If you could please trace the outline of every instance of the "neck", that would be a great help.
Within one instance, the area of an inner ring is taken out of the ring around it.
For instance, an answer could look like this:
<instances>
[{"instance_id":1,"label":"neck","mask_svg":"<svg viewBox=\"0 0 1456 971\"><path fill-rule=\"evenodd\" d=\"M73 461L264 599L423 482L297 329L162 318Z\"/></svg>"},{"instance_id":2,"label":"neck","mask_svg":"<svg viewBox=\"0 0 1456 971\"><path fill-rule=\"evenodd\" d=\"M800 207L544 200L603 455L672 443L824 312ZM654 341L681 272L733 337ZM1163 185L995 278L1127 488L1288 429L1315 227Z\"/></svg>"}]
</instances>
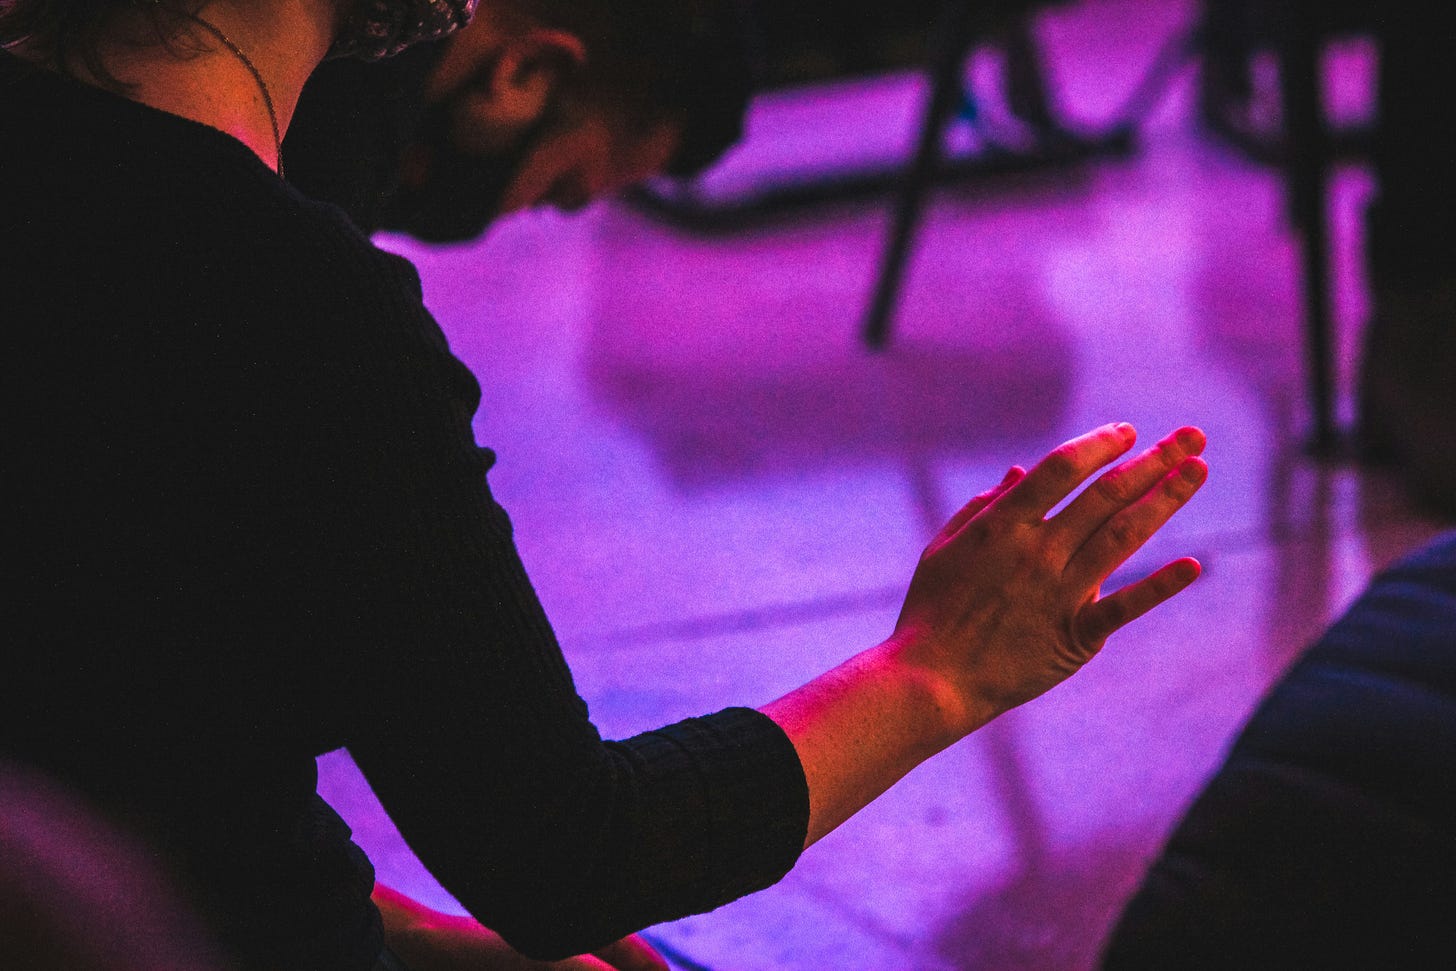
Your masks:
<instances>
[{"instance_id":1,"label":"neck","mask_svg":"<svg viewBox=\"0 0 1456 971\"><path fill-rule=\"evenodd\" d=\"M164 45L127 43L126 37L135 35L135 24L118 23L107 34L102 47L107 65L117 79L128 86L128 96L150 106L206 124L240 140L276 172L280 162L268 107L258 80L237 55L199 24L185 20L181 22L180 54ZM337 5L333 0L209 0L195 11L241 49L256 68L271 98L280 138L286 132L304 84L328 49L336 31Z\"/></svg>"}]
</instances>

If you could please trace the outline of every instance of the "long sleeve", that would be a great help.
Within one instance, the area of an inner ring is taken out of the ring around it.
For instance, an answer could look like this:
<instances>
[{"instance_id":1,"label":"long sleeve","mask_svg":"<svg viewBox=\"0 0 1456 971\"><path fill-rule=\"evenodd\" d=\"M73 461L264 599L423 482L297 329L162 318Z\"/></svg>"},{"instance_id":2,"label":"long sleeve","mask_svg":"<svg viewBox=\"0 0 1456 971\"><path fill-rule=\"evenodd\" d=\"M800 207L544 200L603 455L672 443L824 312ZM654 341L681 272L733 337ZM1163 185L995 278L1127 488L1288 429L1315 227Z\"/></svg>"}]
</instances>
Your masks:
<instances>
[{"instance_id":1,"label":"long sleeve","mask_svg":"<svg viewBox=\"0 0 1456 971\"><path fill-rule=\"evenodd\" d=\"M579 953L651 924L714 907L776 881L795 862L805 834L808 795L793 747L775 724L752 710L732 709L618 742L603 742L589 721L550 627L514 550L509 520L488 494L483 475L490 458L475 447L469 426L477 386L436 340L418 305L382 292L355 303L378 313L383 345L340 373L348 378L331 403L340 406L340 448L315 451L338 456L326 478L346 490L334 510L336 537L369 539L351 553L351 583L329 586L324 595L342 598L333 613L361 607L349 688L347 745L407 840L434 874L471 912L528 954L551 959ZM372 322L354 325L352 347L362 355Z\"/></svg>"}]
</instances>

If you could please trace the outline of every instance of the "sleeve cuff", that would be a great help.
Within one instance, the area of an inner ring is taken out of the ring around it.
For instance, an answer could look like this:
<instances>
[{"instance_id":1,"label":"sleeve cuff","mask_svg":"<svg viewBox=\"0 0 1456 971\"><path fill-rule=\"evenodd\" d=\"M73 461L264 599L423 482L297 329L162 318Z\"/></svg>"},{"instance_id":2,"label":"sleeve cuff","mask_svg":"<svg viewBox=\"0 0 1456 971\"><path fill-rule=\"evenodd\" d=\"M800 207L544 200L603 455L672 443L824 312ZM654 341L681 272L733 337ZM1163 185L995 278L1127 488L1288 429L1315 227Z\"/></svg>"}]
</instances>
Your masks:
<instances>
[{"instance_id":1,"label":"sleeve cuff","mask_svg":"<svg viewBox=\"0 0 1456 971\"><path fill-rule=\"evenodd\" d=\"M697 910L708 910L776 883L793 867L802 851L808 825L809 805L806 779L796 751L783 730L767 716L749 708L730 708L708 716L690 719L658 730L655 734L668 737L695 756L701 770L710 825L703 894Z\"/></svg>"}]
</instances>

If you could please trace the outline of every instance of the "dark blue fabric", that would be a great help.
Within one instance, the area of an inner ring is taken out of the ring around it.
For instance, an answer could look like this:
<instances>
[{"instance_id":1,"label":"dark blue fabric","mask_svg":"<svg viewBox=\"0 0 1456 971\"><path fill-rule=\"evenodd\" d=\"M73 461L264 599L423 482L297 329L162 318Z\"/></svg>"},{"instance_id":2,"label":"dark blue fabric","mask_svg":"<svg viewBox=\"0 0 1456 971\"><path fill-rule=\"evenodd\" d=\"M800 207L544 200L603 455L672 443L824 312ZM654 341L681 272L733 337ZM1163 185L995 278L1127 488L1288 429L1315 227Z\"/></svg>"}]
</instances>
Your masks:
<instances>
[{"instance_id":1,"label":"dark blue fabric","mask_svg":"<svg viewBox=\"0 0 1456 971\"><path fill-rule=\"evenodd\" d=\"M1456 539L1453 532L1378 577L1350 610L1296 663L1257 710L1221 768L1191 807L1126 909L1105 951L1105 968L1456 966Z\"/></svg>"}]
</instances>

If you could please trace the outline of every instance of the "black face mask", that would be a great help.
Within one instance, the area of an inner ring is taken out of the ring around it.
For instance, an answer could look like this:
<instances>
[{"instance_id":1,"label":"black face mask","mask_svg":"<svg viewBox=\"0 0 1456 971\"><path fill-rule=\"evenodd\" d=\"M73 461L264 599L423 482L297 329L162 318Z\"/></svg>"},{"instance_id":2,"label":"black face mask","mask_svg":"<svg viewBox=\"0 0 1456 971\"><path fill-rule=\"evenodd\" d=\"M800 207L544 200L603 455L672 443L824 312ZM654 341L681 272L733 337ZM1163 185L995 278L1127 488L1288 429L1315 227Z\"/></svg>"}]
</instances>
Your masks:
<instances>
[{"instance_id":1,"label":"black face mask","mask_svg":"<svg viewBox=\"0 0 1456 971\"><path fill-rule=\"evenodd\" d=\"M327 54L327 58L352 57L364 60L374 60L393 55L416 43L440 38L465 26L472 19L479 0L353 0L353 4Z\"/></svg>"},{"instance_id":2,"label":"black face mask","mask_svg":"<svg viewBox=\"0 0 1456 971\"><path fill-rule=\"evenodd\" d=\"M457 106L467 94L464 88L453 97L428 108L409 164L418 169L403 181L380 220L383 228L405 232L425 242L455 242L477 238L499 214L505 194L527 159L562 116L558 101L553 99L535 122L523 131L509 148L487 155L467 153L457 147L451 135Z\"/></svg>"}]
</instances>

